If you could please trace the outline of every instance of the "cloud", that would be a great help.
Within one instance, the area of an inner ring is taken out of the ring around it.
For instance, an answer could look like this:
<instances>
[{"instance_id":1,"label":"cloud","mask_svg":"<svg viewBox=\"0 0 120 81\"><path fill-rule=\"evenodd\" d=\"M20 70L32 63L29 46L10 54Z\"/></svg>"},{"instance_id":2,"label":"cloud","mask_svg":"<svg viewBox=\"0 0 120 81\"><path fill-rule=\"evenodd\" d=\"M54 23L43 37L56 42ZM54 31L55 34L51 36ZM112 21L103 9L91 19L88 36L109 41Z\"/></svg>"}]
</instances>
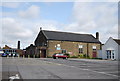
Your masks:
<instances>
[{"instance_id":1,"label":"cloud","mask_svg":"<svg viewBox=\"0 0 120 81\"><path fill-rule=\"evenodd\" d=\"M74 0L77 2L119 2L119 0Z\"/></svg>"},{"instance_id":2,"label":"cloud","mask_svg":"<svg viewBox=\"0 0 120 81\"><path fill-rule=\"evenodd\" d=\"M120 0L28 0L30 1L26 0L2 0L2 2L118 2Z\"/></svg>"},{"instance_id":3,"label":"cloud","mask_svg":"<svg viewBox=\"0 0 120 81\"><path fill-rule=\"evenodd\" d=\"M2 40L3 42L1 43L11 45L17 46L15 45L18 40L22 41L24 43L25 42L27 44L33 41L31 41L33 34L32 30L28 29L25 27L24 26L24 25L16 20L17 19L11 18L3 18L2 21L2 34L3 32L2 36Z\"/></svg>"},{"instance_id":4,"label":"cloud","mask_svg":"<svg viewBox=\"0 0 120 81\"><path fill-rule=\"evenodd\" d=\"M0 7L1 6L9 8L16 8L20 6L22 4L18 2L2 2L4 3L0 3Z\"/></svg>"},{"instance_id":5,"label":"cloud","mask_svg":"<svg viewBox=\"0 0 120 81\"><path fill-rule=\"evenodd\" d=\"M22 20L9 17L8 17L1 19L2 21L2 33L3 31L2 38L3 38L2 41L2 46L6 44L12 47L16 47L17 45L17 41L19 40L21 41L21 45L22 49L24 46L24 48L28 46L32 43L34 44L34 42L40 30L40 28L41 26L43 30L59 30L57 27L58 24L60 24L56 22L51 20L41 20L40 22L40 20L36 22L29 21L25 21L21 22Z\"/></svg>"},{"instance_id":6,"label":"cloud","mask_svg":"<svg viewBox=\"0 0 120 81\"><path fill-rule=\"evenodd\" d=\"M99 32L100 32L100 40L101 40L103 44L110 36L114 38L115 37L117 37L117 16L117 3L94 3L96 2L91 3L87 3L75 2L73 8L73 10L71 18L70 17L71 21L69 23L65 24L63 24L54 20L48 20L44 19L44 20L39 18L41 14L40 13L40 7L36 6L37 5L32 5L27 9L17 12L18 16L15 18L16 17L11 17L12 15L11 13L7 13L4 15L8 17L2 17L3 32L3 36L2 34L3 40L3 44L14 45L14 47L15 47L18 40L21 40L22 45L25 47L31 44L32 43L34 43L34 41L40 30L40 28L41 26L43 30L53 30L57 31L58 30L67 32L86 33L91 33L95 36L96 31ZM34 21L33 19L34 17Z\"/></svg>"},{"instance_id":7,"label":"cloud","mask_svg":"<svg viewBox=\"0 0 120 81\"><path fill-rule=\"evenodd\" d=\"M117 37L116 35L118 34L117 29L118 25L117 27L118 22L117 24L118 20L117 22L118 18L117 20L118 16L117 18L118 13L117 15L118 10L117 12L118 9L116 8L118 8L117 3L113 3L107 2L108 3L103 2L99 3L101 2L75 2L74 4L73 11L73 15L71 17L72 20L70 24L69 24L64 27L65 29L65 30L69 31L80 32L90 33L94 34L96 32L100 32L101 37L100 39L103 43L108 39L104 39L107 37L105 37L106 35L104 34L108 34L107 36Z\"/></svg>"},{"instance_id":8,"label":"cloud","mask_svg":"<svg viewBox=\"0 0 120 81\"><path fill-rule=\"evenodd\" d=\"M27 10L23 11L21 11L18 13L20 17L28 19L35 18L39 17L40 11L40 7L36 6L37 5L34 5L30 6Z\"/></svg>"},{"instance_id":9,"label":"cloud","mask_svg":"<svg viewBox=\"0 0 120 81\"><path fill-rule=\"evenodd\" d=\"M36 37L38 34L40 30L40 27L42 27L42 30L48 30L55 31L59 31L60 29L61 28L57 28L59 27L57 26L61 24L57 22L52 20L40 20L31 24L32 26L32 30L34 33L34 38L33 42L36 38Z\"/></svg>"}]
</instances>

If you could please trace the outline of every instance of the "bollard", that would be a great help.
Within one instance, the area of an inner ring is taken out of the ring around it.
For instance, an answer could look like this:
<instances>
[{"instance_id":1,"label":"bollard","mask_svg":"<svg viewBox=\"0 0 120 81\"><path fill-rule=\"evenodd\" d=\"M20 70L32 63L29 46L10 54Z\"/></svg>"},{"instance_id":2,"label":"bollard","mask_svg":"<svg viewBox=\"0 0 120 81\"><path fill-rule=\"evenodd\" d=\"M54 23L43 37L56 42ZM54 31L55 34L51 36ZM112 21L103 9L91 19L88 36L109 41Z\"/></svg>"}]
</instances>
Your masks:
<instances>
[{"instance_id":1,"label":"bollard","mask_svg":"<svg viewBox=\"0 0 120 81\"><path fill-rule=\"evenodd\" d=\"M24 54L23 57L24 59Z\"/></svg>"},{"instance_id":2,"label":"bollard","mask_svg":"<svg viewBox=\"0 0 120 81\"><path fill-rule=\"evenodd\" d=\"M8 54L7 57L8 58L9 58Z\"/></svg>"},{"instance_id":3,"label":"bollard","mask_svg":"<svg viewBox=\"0 0 120 81\"><path fill-rule=\"evenodd\" d=\"M20 58L19 54L18 57L19 58Z\"/></svg>"},{"instance_id":4,"label":"bollard","mask_svg":"<svg viewBox=\"0 0 120 81\"><path fill-rule=\"evenodd\" d=\"M35 54L34 57L35 59Z\"/></svg>"},{"instance_id":5,"label":"bollard","mask_svg":"<svg viewBox=\"0 0 120 81\"><path fill-rule=\"evenodd\" d=\"M14 56L11 57L14 58Z\"/></svg>"},{"instance_id":6,"label":"bollard","mask_svg":"<svg viewBox=\"0 0 120 81\"><path fill-rule=\"evenodd\" d=\"M28 55L28 58L30 58L30 55Z\"/></svg>"}]
</instances>

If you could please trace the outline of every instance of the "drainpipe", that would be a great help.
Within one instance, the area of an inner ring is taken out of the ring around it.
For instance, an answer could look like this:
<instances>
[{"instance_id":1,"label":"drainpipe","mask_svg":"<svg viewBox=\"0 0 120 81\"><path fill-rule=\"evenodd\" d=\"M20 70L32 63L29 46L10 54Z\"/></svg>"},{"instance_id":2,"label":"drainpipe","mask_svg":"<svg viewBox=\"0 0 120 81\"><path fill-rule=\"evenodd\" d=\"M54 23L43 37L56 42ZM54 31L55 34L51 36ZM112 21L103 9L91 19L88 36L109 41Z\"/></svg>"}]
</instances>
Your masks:
<instances>
[{"instance_id":1,"label":"drainpipe","mask_svg":"<svg viewBox=\"0 0 120 81\"><path fill-rule=\"evenodd\" d=\"M87 42L87 50L86 59L88 57L89 51L89 46Z\"/></svg>"},{"instance_id":2,"label":"drainpipe","mask_svg":"<svg viewBox=\"0 0 120 81\"><path fill-rule=\"evenodd\" d=\"M49 44L49 41L47 40L46 52L46 59L48 56L49 49L48 51Z\"/></svg>"}]
</instances>

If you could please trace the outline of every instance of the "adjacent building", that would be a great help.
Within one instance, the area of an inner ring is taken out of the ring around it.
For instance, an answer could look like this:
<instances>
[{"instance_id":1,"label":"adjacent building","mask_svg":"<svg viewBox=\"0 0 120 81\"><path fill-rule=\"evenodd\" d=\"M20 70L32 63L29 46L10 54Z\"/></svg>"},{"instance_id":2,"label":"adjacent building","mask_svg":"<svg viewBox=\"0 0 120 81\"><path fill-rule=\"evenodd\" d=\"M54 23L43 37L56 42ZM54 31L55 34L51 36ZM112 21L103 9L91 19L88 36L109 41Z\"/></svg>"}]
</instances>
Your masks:
<instances>
[{"instance_id":1,"label":"adjacent building","mask_svg":"<svg viewBox=\"0 0 120 81\"><path fill-rule=\"evenodd\" d=\"M0 50L1 51L9 55L10 53L12 55L13 54L22 56L24 53L25 52L21 49L20 48L20 41L18 41L18 43L17 48L13 48L8 46L9 45L6 45L1 49Z\"/></svg>"},{"instance_id":2,"label":"adjacent building","mask_svg":"<svg viewBox=\"0 0 120 81\"><path fill-rule=\"evenodd\" d=\"M120 52L120 39L113 39L111 36L102 47L102 58L105 59L118 60L119 58L118 59Z\"/></svg>"},{"instance_id":3,"label":"adjacent building","mask_svg":"<svg viewBox=\"0 0 120 81\"><path fill-rule=\"evenodd\" d=\"M99 34L97 31L96 36L95 38L92 34L80 34L67 32L53 31L44 30L40 30L39 35L38 33L37 39L36 37L34 44L35 42L35 48L32 49L35 49L35 54L41 55L39 56L44 58L49 57L53 57L51 56L55 53L66 53L70 54L71 58L73 56L79 56L81 55L92 58L97 58L98 54L98 52L97 51L101 49L101 42L99 40Z\"/></svg>"},{"instance_id":4,"label":"adjacent building","mask_svg":"<svg viewBox=\"0 0 120 81\"><path fill-rule=\"evenodd\" d=\"M35 52L36 46L32 44L31 45L27 47L25 53L25 57L28 57L29 54L30 57L34 57L34 55L37 57L41 57L36 53Z\"/></svg>"}]
</instances>

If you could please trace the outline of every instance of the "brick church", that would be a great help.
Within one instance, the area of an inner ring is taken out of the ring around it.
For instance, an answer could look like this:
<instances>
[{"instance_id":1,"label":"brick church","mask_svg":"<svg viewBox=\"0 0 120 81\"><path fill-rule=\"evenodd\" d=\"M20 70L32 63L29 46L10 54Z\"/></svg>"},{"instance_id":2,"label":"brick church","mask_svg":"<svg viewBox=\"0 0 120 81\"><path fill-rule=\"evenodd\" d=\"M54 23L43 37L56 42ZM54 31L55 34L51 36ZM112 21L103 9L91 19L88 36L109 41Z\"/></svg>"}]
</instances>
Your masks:
<instances>
[{"instance_id":1,"label":"brick church","mask_svg":"<svg viewBox=\"0 0 120 81\"><path fill-rule=\"evenodd\" d=\"M37 37L34 42L36 44L34 45L30 45L26 50L27 54L31 54L40 55L38 56L44 58L51 57L55 53L64 53L64 54L66 53L70 55L70 57L74 56L83 55L89 56L91 58L97 58L98 53L97 51L101 49L101 42L99 40L99 34L100 33L96 32L96 37L92 36L94 35L88 34L82 34L74 33L66 32L56 31L52 31L44 30L40 29L40 31Z\"/></svg>"}]
</instances>

